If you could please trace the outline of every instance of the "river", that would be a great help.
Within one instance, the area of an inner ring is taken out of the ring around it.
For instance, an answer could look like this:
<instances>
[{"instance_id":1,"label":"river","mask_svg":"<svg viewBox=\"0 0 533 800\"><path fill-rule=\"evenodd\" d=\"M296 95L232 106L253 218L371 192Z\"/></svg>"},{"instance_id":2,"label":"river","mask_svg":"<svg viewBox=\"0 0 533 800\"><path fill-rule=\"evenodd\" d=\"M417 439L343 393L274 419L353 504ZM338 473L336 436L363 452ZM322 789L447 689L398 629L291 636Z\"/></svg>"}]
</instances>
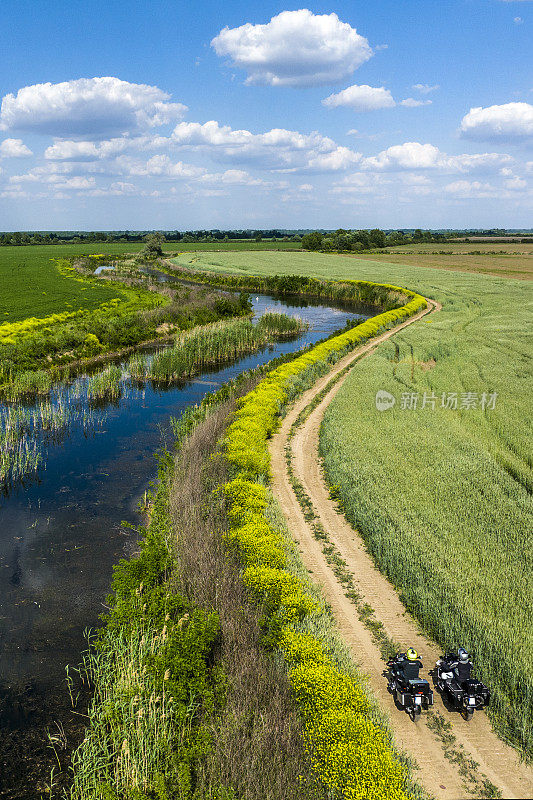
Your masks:
<instances>
[{"instance_id":1,"label":"river","mask_svg":"<svg viewBox=\"0 0 533 800\"><path fill-rule=\"evenodd\" d=\"M156 388L148 384L143 390L131 387L117 403L106 407L100 423L90 430L75 421L61 442L48 446L45 462L36 475L0 498L0 796L8 798L38 797L39 755L35 752L35 770L28 749L46 747L46 730L61 724L68 699L65 681L65 665L76 665L85 646L84 631L97 625L109 590L113 564L133 551L136 541L135 531L120 524L124 521L139 525L138 502L157 473L156 451L170 438L169 419L243 371L316 342L343 327L354 315L368 317L377 312L363 307L336 307L313 302L262 295L252 298L256 317L267 309L297 315L309 323L309 329L295 339L279 343L218 369L166 389ZM27 781L20 774L28 769Z\"/></svg>"}]
</instances>

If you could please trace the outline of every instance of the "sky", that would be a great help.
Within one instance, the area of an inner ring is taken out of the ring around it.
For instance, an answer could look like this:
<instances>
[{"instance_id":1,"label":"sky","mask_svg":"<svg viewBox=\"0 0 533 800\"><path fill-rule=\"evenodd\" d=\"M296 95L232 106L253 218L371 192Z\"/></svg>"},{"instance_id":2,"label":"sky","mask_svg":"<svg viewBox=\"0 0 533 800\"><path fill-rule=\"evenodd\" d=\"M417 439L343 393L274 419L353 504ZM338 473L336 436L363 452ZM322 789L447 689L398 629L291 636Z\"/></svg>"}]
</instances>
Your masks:
<instances>
[{"instance_id":1,"label":"sky","mask_svg":"<svg viewBox=\"0 0 533 800\"><path fill-rule=\"evenodd\" d=\"M242 229L295 228L533 228L533 0L388 0L302 3L198 0L195 4L170 0L3 0L0 33L0 230Z\"/></svg>"}]
</instances>

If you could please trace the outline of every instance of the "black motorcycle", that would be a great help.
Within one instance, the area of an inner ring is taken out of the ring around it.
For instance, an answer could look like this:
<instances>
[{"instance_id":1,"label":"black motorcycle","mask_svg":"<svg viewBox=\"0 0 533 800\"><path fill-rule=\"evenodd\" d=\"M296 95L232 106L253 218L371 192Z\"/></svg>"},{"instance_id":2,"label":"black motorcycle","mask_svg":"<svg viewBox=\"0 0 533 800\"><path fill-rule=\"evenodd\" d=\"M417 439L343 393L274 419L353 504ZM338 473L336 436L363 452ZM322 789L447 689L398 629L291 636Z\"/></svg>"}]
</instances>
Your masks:
<instances>
[{"instance_id":1,"label":"black motorcycle","mask_svg":"<svg viewBox=\"0 0 533 800\"><path fill-rule=\"evenodd\" d=\"M467 672L470 676L462 680L460 669L462 665L459 665L459 671L453 668L452 664L457 664L457 655L450 653L437 661L435 670L436 676L436 687L443 698L450 708L460 710L467 721L471 720L476 709L482 709L490 704L490 691L482 682L472 677L470 663Z\"/></svg>"},{"instance_id":2,"label":"black motorcycle","mask_svg":"<svg viewBox=\"0 0 533 800\"><path fill-rule=\"evenodd\" d=\"M393 694L398 705L404 709L415 723L420 717L422 709L426 710L433 705L433 693L427 680L418 678L418 668L410 669L414 666L405 660L404 654L398 654L387 662L388 691Z\"/></svg>"}]
</instances>

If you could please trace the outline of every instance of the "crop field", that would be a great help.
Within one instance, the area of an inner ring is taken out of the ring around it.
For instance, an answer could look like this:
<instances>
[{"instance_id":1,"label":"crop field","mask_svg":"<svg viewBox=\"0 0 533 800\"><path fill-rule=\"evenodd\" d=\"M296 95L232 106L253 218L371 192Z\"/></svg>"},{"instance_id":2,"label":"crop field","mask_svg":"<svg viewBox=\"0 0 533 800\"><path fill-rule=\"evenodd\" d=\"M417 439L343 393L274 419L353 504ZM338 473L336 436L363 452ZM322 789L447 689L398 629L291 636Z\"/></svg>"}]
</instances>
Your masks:
<instances>
[{"instance_id":1,"label":"crop field","mask_svg":"<svg viewBox=\"0 0 533 800\"><path fill-rule=\"evenodd\" d=\"M373 556L401 592L407 606L442 645L464 645L471 650L482 675L493 688L499 728L508 737L530 751L533 741L531 710L533 641L526 599L531 596L531 533L533 525L530 399L533 393L528 335L528 314L533 303L531 285L524 281L393 264L341 256L312 254L234 254L212 254L195 260L193 267L253 274L305 274L315 277L363 279L399 284L442 302L442 312L400 333L354 370L326 415L322 436L327 472L331 483L337 484L348 516L360 529ZM396 400L393 410L379 412L374 401L379 389L389 392Z\"/></svg>"},{"instance_id":2,"label":"crop field","mask_svg":"<svg viewBox=\"0 0 533 800\"><path fill-rule=\"evenodd\" d=\"M29 317L43 318L56 313L72 312L80 308L92 310L120 295L118 289L74 280L60 273L52 259L60 258L73 252L71 248L59 246L30 246L26 247L0 247L0 323L21 321Z\"/></svg>"},{"instance_id":3,"label":"crop field","mask_svg":"<svg viewBox=\"0 0 533 800\"><path fill-rule=\"evenodd\" d=\"M361 258L383 262L450 270L455 270L508 277L526 280L533 278L533 239L530 243L510 242L498 243L476 242L468 243L452 242L443 244L437 243L404 246L392 248L385 253L361 254Z\"/></svg>"},{"instance_id":4,"label":"crop field","mask_svg":"<svg viewBox=\"0 0 533 800\"><path fill-rule=\"evenodd\" d=\"M47 245L0 247L0 323L18 321L30 317L42 318L52 314L65 312L80 308L91 310L119 295L116 288L80 283L60 274L54 265L53 259L67 258L78 255L105 254L110 257L139 252L144 245L132 243L85 244ZM248 242L242 241L229 244L211 245L199 243L169 243L163 246L166 252L189 251L219 248L226 251L229 247L239 250L272 249L299 249L299 243Z\"/></svg>"}]
</instances>

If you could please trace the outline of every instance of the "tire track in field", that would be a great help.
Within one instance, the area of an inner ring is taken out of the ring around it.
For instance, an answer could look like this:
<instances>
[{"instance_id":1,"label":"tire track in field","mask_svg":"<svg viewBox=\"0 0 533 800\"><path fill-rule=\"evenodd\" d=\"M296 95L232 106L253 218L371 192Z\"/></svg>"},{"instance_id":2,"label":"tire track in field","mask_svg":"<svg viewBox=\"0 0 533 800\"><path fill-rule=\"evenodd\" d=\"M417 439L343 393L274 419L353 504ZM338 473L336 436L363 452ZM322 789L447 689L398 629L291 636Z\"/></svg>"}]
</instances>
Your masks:
<instances>
[{"instance_id":1,"label":"tire track in field","mask_svg":"<svg viewBox=\"0 0 533 800\"><path fill-rule=\"evenodd\" d=\"M297 400L283 421L280 430L272 438L270 448L273 478L272 489L282 508L292 535L298 543L303 562L321 587L331 607L342 636L350 648L355 661L369 678L370 686L381 707L387 714L398 746L414 758L418 766L415 777L438 800L456 800L477 794L467 790L458 765L445 757L442 744L429 729L423 718L417 725L404 712L396 709L392 696L388 693L383 675L384 665L379 649L367 627L363 623L323 554L321 544L314 536L311 523L306 520L292 487L287 468L285 450L289 441L292 448L292 470L312 503L317 517L354 577L362 602L369 603L390 638L414 646L423 658L426 674L441 654L439 647L422 634L417 623L407 612L394 588L374 565L359 534L347 522L331 499L321 472L318 447L319 428L326 409L344 381L344 376L335 384L289 440L291 426L298 416L335 375L369 354L382 342L429 313L440 310L440 304L428 300L430 307L349 354ZM451 725L451 731L467 756L478 762L480 771L501 791L503 798L533 798L533 771L521 762L516 752L495 735L485 714L479 711L469 723L457 714L448 713L435 692L435 707Z\"/></svg>"}]
</instances>

